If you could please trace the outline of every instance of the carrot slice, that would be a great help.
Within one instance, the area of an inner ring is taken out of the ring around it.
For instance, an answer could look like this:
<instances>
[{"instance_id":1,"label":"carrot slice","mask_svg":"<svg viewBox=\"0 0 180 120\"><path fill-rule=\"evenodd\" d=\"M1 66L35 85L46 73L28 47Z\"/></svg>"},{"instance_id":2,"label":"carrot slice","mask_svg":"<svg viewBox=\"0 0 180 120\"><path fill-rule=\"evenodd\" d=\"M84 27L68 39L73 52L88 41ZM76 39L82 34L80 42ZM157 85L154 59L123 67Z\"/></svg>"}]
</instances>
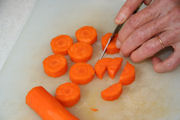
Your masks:
<instances>
[{"instance_id":1,"label":"carrot slice","mask_svg":"<svg viewBox=\"0 0 180 120\"><path fill-rule=\"evenodd\" d=\"M107 68L107 64L112 61L112 58L101 58L103 59L99 60L98 61L95 65L95 71L98 78L102 79L104 75Z\"/></svg>"},{"instance_id":2,"label":"carrot slice","mask_svg":"<svg viewBox=\"0 0 180 120\"><path fill-rule=\"evenodd\" d=\"M54 53L57 54L67 55L68 53L68 49L72 46L73 42L73 40L70 36L66 35L61 35L59 36L58 36L52 39L51 44L50 42L51 46L51 47Z\"/></svg>"},{"instance_id":3,"label":"carrot slice","mask_svg":"<svg viewBox=\"0 0 180 120\"><path fill-rule=\"evenodd\" d=\"M70 76L70 80L75 83L80 84L85 84L89 83L93 79L95 72L93 68L90 64L84 63L77 63L73 65L70 69L69 76Z\"/></svg>"},{"instance_id":4,"label":"carrot slice","mask_svg":"<svg viewBox=\"0 0 180 120\"><path fill-rule=\"evenodd\" d=\"M76 39L80 42L89 43L87 44L92 44L97 41L97 34L96 29L91 26L86 26L82 27L76 31L75 36L76 34Z\"/></svg>"},{"instance_id":5,"label":"carrot slice","mask_svg":"<svg viewBox=\"0 0 180 120\"><path fill-rule=\"evenodd\" d=\"M28 93L26 97L26 104L31 108L44 120L79 120L78 118L74 116L69 112L51 95L43 88L44 87L39 86L31 89Z\"/></svg>"},{"instance_id":6,"label":"carrot slice","mask_svg":"<svg viewBox=\"0 0 180 120\"><path fill-rule=\"evenodd\" d=\"M123 85L128 85L132 83L135 79L135 69L133 65L132 65L128 62L127 62L120 76L120 83Z\"/></svg>"},{"instance_id":7,"label":"carrot slice","mask_svg":"<svg viewBox=\"0 0 180 120\"><path fill-rule=\"evenodd\" d=\"M121 83L117 83L115 84L114 84L102 91L101 94L102 98L107 101L112 101L118 99L122 92L122 87Z\"/></svg>"},{"instance_id":8,"label":"carrot slice","mask_svg":"<svg viewBox=\"0 0 180 120\"><path fill-rule=\"evenodd\" d=\"M120 69L121 65L123 59L119 57L113 59L111 58L103 58L96 63L95 66L95 71L98 78L102 79L104 74L107 69L108 71L109 76L113 79L118 71Z\"/></svg>"},{"instance_id":9,"label":"carrot slice","mask_svg":"<svg viewBox=\"0 0 180 120\"><path fill-rule=\"evenodd\" d=\"M120 68L123 60L124 59L118 57L113 59L112 60L108 65L107 68L109 76L113 79Z\"/></svg>"},{"instance_id":10,"label":"carrot slice","mask_svg":"<svg viewBox=\"0 0 180 120\"><path fill-rule=\"evenodd\" d=\"M118 53L120 49L119 50L116 46L117 34L115 37L110 43L107 48L106 53L109 54L113 54ZM112 35L112 33L108 33L104 35L101 40L102 47L103 51L108 41Z\"/></svg>"},{"instance_id":11,"label":"carrot slice","mask_svg":"<svg viewBox=\"0 0 180 120\"><path fill-rule=\"evenodd\" d=\"M77 62L87 62L91 57L93 53L93 49L92 46L86 43L85 43L80 42L73 44L68 51L68 53L72 61Z\"/></svg>"},{"instance_id":12,"label":"carrot slice","mask_svg":"<svg viewBox=\"0 0 180 120\"><path fill-rule=\"evenodd\" d=\"M92 111L97 112L99 110L95 108L90 108Z\"/></svg>"},{"instance_id":13,"label":"carrot slice","mask_svg":"<svg viewBox=\"0 0 180 120\"><path fill-rule=\"evenodd\" d=\"M68 83L65 83L59 86L56 90L56 97L63 105L67 107L71 107L75 105L80 99L80 89L78 85L77 84L66 82Z\"/></svg>"},{"instance_id":14,"label":"carrot slice","mask_svg":"<svg viewBox=\"0 0 180 120\"><path fill-rule=\"evenodd\" d=\"M49 76L53 77L57 77L61 76L65 74L67 70L67 61L65 57L61 55L53 55L49 56L46 58L45 59L43 62L43 65L45 73Z\"/></svg>"}]
</instances>

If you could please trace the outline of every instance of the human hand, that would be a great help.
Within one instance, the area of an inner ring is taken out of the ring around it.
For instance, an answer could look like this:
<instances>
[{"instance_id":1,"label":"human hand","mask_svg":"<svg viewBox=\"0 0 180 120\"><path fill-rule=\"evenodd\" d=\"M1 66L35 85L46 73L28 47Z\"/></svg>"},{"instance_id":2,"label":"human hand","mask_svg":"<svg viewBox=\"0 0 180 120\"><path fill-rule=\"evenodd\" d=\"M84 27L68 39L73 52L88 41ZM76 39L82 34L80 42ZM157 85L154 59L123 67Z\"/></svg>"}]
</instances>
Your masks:
<instances>
[{"instance_id":1,"label":"human hand","mask_svg":"<svg viewBox=\"0 0 180 120\"><path fill-rule=\"evenodd\" d=\"M176 68L180 63L180 0L154 0L151 4L151 0L145 0L144 2L148 5L147 7L135 14L131 16L131 15L136 8L143 2L143 0L127 0L126 2L118 14L115 20L117 24L121 24L125 21L128 20L127 21L122 28L119 33L118 36L117 44L116 44L118 48L121 48L121 53L125 56L130 56L131 60L135 62L139 62L153 56L158 52L164 48L169 46L173 47L174 51L171 56L169 56L166 60L162 61L161 62L160 58L154 57L152 59L153 66L155 71L158 72L167 72L172 70Z\"/></svg>"}]
</instances>

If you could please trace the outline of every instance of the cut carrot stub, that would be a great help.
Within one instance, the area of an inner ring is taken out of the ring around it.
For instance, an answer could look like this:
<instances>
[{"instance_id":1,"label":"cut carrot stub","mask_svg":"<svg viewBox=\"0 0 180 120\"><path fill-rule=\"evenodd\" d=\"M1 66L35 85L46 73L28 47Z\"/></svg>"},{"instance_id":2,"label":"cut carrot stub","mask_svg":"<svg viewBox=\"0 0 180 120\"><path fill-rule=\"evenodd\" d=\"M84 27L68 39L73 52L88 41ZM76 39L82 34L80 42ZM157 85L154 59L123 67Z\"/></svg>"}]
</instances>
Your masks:
<instances>
[{"instance_id":1,"label":"cut carrot stub","mask_svg":"<svg viewBox=\"0 0 180 120\"><path fill-rule=\"evenodd\" d=\"M56 90L56 97L60 102L61 103L65 106L67 107L71 107L75 105L80 99L80 89L78 85L73 83L68 83L70 82L66 83L65 83L59 86Z\"/></svg>"},{"instance_id":2,"label":"cut carrot stub","mask_svg":"<svg viewBox=\"0 0 180 120\"><path fill-rule=\"evenodd\" d=\"M105 72L107 70L110 77L113 79L120 68L121 66L121 64L123 60L123 59L118 57L113 59L111 58L103 58L96 63L95 66L95 71L98 78L102 79Z\"/></svg>"},{"instance_id":3,"label":"cut carrot stub","mask_svg":"<svg viewBox=\"0 0 180 120\"><path fill-rule=\"evenodd\" d=\"M112 60L107 66L108 73L111 78L113 79L120 68L123 60L122 58L116 58L112 59Z\"/></svg>"},{"instance_id":4,"label":"cut carrot stub","mask_svg":"<svg viewBox=\"0 0 180 120\"><path fill-rule=\"evenodd\" d=\"M132 65L128 62L127 62L120 76L120 83L123 85L128 85L132 83L135 79L135 69L133 65Z\"/></svg>"},{"instance_id":5,"label":"cut carrot stub","mask_svg":"<svg viewBox=\"0 0 180 120\"><path fill-rule=\"evenodd\" d=\"M118 53L120 49L119 50L116 46L117 35L115 35L114 39L111 41L107 48L106 53L109 54L113 54ZM112 33L108 33L104 35L101 40L102 47L103 51L108 41L112 35Z\"/></svg>"},{"instance_id":6,"label":"cut carrot stub","mask_svg":"<svg viewBox=\"0 0 180 120\"><path fill-rule=\"evenodd\" d=\"M87 62L91 57L93 53L93 49L92 46L86 43L85 43L80 42L73 44L68 51L68 53L72 61L77 62Z\"/></svg>"},{"instance_id":7,"label":"cut carrot stub","mask_svg":"<svg viewBox=\"0 0 180 120\"><path fill-rule=\"evenodd\" d=\"M67 55L68 53L68 49L72 46L73 42L73 40L70 36L66 35L61 35L59 36L58 36L52 39L51 44L50 42L51 46L51 47L54 53L57 54Z\"/></svg>"},{"instance_id":8,"label":"cut carrot stub","mask_svg":"<svg viewBox=\"0 0 180 120\"><path fill-rule=\"evenodd\" d=\"M102 79L104 75L107 68L107 66L112 60L112 58L101 58L103 59L99 60L98 61L95 65L95 71L98 78Z\"/></svg>"},{"instance_id":9,"label":"cut carrot stub","mask_svg":"<svg viewBox=\"0 0 180 120\"><path fill-rule=\"evenodd\" d=\"M112 101L118 99L122 92L122 87L121 83L118 83L114 84L107 88L101 92L101 96L104 100L108 101Z\"/></svg>"},{"instance_id":10,"label":"cut carrot stub","mask_svg":"<svg viewBox=\"0 0 180 120\"><path fill-rule=\"evenodd\" d=\"M67 70L67 61L65 57L61 55L53 55L49 56L46 58L45 59L43 62L43 65L45 73L49 76L53 77L57 77L61 76L65 74Z\"/></svg>"},{"instance_id":11,"label":"cut carrot stub","mask_svg":"<svg viewBox=\"0 0 180 120\"><path fill-rule=\"evenodd\" d=\"M73 65L70 69L69 76L70 76L70 80L75 83L78 84L86 84L93 80L93 79L95 72L93 68L90 64L84 63L77 63Z\"/></svg>"},{"instance_id":12,"label":"cut carrot stub","mask_svg":"<svg viewBox=\"0 0 180 120\"><path fill-rule=\"evenodd\" d=\"M87 44L92 44L97 41L97 34L96 29L90 26L86 26L82 27L76 31L75 36L76 34L76 39L80 42L89 43Z\"/></svg>"},{"instance_id":13,"label":"cut carrot stub","mask_svg":"<svg viewBox=\"0 0 180 120\"><path fill-rule=\"evenodd\" d=\"M30 90L26 97L26 104L31 108L44 120L79 120L78 118L74 116L63 107L59 102L42 87L40 86L36 87L34 87L34 88Z\"/></svg>"},{"instance_id":14,"label":"cut carrot stub","mask_svg":"<svg viewBox=\"0 0 180 120\"><path fill-rule=\"evenodd\" d=\"M95 108L91 108L90 107L91 111L97 112L99 110Z\"/></svg>"}]
</instances>

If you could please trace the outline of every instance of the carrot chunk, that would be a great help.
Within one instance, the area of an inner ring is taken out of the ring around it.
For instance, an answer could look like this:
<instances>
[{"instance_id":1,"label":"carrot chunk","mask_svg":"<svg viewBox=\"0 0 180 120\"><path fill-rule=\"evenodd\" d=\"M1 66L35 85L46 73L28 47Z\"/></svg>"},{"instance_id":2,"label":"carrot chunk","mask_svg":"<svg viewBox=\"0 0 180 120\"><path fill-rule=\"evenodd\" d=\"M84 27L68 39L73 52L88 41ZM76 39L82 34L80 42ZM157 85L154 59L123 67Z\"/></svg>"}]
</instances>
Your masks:
<instances>
[{"instance_id":1,"label":"carrot chunk","mask_svg":"<svg viewBox=\"0 0 180 120\"><path fill-rule=\"evenodd\" d=\"M31 108L44 120L80 120L74 116L63 107L59 102L42 87L40 86L39 86L31 89L28 93L26 97L26 104Z\"/></svg>"},{"instance_id":2,"label":"carrot chunk","mask_svg":"<svg viewBox=\"0 0 180 120\"><path fill-rule=\"evenodd\" d=\"M45 59L43 62L43 65L45 73L49 76L53 77L57 77L61 76L65 74L67 70L67 61L65 57L61 55L53 55L49 56L46 58Z\"/></svg>"},{"instance_id":3,"label":"carrot chunk","mask_svg":"<svg viewBox=\"0 0 180 120\"><path fill-rule=\"evenodd\" d=\"M70 80L75 83L78 84L86 84L90 82L94 77L95 72L93 68L90 64L84 63L77 63L73 65L70 69L69 76L70 76Z\"/></svg>"},{"instance_id":4,"label":"carrot chunk","mask_svg":"<svg viewBox=\"0 0 180 120\"><path fill-rule=\"evenodd\" d=\"M90 26L85 26L83 27L82 27L76 31L75 35L77 40L80 42L83 42L88 44L92 44L97 41L97 34L96 29Z\"/></svg>"},{"instance_id":5,"label":"carrot chunk","mask_svg":"<svg viewBox=\"0 0 180 120\"><path fill-rule=\"evenodd\" d=\"M75 105L80 99L80 89L78 85L77 84L66 82L68 83L65 83L59 86L56 90L56 97L62 104L63 105L67 107L71 107Z\"/></svg>"},{"instance_id":6,"label":"carrot chunk","mask_svg":"<svg viewBox=\"0 0 180 120\"><path fill-rule=\"evenodd\" d=\"M73 44L68 51L68 53L72 61L77 62L87 62L91 57L93 53L93 49L92 46L86 43L85 43L80 42Z\"/></svg>"},{"instance_id":7,"label":"carrot chunk","mask_svg":"<svg viewBox=\"0 0 180 120\"><path fill-rule=\"evenodd\" d=\"M66 35L62 35L58 36L52 39L51 44L50 42L52 50L55 54L59 54L66 55L68 54L68 50L73 44L73 40L70 36Z\"/></svg>"},{"instance_id":8,"label":"carrot chunk","mask_svg":"<svg viewBox=\"0 0 180 120\"><path fill-rule=\"evenodd\" d=\"M132 83L135 79L135 69L133 65L132 65L128 62L127 62L120 76L120 83L123 85L128 85Z\"/></svg>"},{"instance_id":9,"label":"carrot chunk","mask_svg":"<svg viewBox=\"0 0 180 120\"><path fill-rule=\"evenodd\" d=\"M112 41L110 43L107 48L106 53L109 54L113 54L118 53L120 49L119 50L116 46L117 34ZM108 33L104 35L101 40L102 47L103 51L108 41L112 35L112 33Z\"/></svg>"},{"instance_id":10,"label":"carrot chunk","mask_svg":"<svg viewBox=\"0 0 180 120\"><path fill-rule=\"evenodd\" d=\"M121 83L118 83L114 84L107 88L101 92L101 96L104 100L108 101L112 101L118 99L122 92L122 87Z\"/></svg>"}]
</instances>

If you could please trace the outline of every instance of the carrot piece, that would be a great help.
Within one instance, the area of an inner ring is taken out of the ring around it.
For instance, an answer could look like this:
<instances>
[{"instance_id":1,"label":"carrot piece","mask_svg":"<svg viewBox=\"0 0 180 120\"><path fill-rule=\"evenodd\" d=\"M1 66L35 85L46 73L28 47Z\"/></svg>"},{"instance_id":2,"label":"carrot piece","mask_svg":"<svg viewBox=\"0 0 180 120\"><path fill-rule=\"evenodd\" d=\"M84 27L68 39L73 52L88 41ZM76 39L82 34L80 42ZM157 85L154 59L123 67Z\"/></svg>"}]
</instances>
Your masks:
<instances>
[{"instance_id":1,"label":"carrot piece","mask_svg":"<svg viewBox=\"0 0 180 120\"><path fill-rule=\"evenodd\" d=\"M97 112L99 110L95 108L90 108L92 111Z\"/></svg>"},{"instance_id":2,"label":"carrot piece","mask_svg":"<svg viewBox=\"0 0 180 120\"><path fill-rule=\"evenodd\" d=\"M45 73L49 76L53 77L57 77L61 76L65 74L67 70L67 61L65 57L61 55L53 55L49 56L46 58L45 59L43 62L43 65Z\"/></svg>"},{"instance_id":3,"label":"carrot piece","mask_svg":"<svg viewBox=\"0 0 180 120\"><path fill-rule=\"evenodd\" d=\"M107 48L106 53L109 54L113 54L118 53L120 49L119 50L116 46L117 34L115 37L110 43ZM112 33L108 33L104 35L101 40L102 47L103 51L109 39L112 35Z\"/></svg>"},{"instance_id":4,"label":"carrot piece","mask_svg":"<svg viewBox=\"0 0 180 120\"><path fill-rule=\"evenodd\" d=\"M85 84L89 83L93 79L95 72L93 68L90 64L84 63L77 63L73 65L70 69L69 76L70 76L70 80L75 83L78 84Z\"/></svg>"},{"instance_id":5,"label":"carrot piece","mask_svg":"<svg viewBox=\"0 0 180 120\"><path fill-rule=\"evenodd\" d=\"M124 59L118 57L113 59L112 60L108 65L107 68L109 76L113 79L120 68L121 66L121 64L123 60Z\"/></svg>"},{"instance_id":6,"label":"carrot piece","mask_svg":"<svg viewBox=\"0 0 180 120\"><path fill-rule=\"evenodd\" d=\"M59 86L56 90L56 97L63 105L67 107L71 107L75 105L80 99L80 89L78 85L77 84L66 82L68 83L65 83Z\"/></svg>"},{"instance_id":7,"label":"carrot piece","mask_svg":"<svg viewBox=\"0 0 180 120\"><path fill-rule=\"evenodd\" d=\"M132 65L128 62L127 62L120 76L120 83L123 85L128 85L132 83L135 79L135 69L133 65Z\"/></svg>"},{"instance_id":8,"label":"carrot piece","mask_svg":"<svg viewBox=\"0 0 180 120\"><path fill-rule=\"evenodd\" d=\"M98 78L102 79L107 68L107 64L112 61L112 58L101 58L103 59L99 60L98 61L95 65L95 71Z\"/></svg>"},{"instance_id":9,"label":"carrot piece","mask_svg":"<svg viewBox=\"0 0 180 120\"><path fill-rule=\"evenodd\" d=\"M80 120L74 116L63 107L59 102L42 87L40 86L36 87L35 87L30 90L26 97L26 104L31 108L44 120Z\"/></svg>"},{"instance_id":10,"label":"carrot piece","mask_svg":"<svg viewBox=\"0 0 180 120\"><path fill-rule=\"evenodd\" d=\"M68 51L68 53L72 61L77 62L87 62L91 57L93 53L93 49L92 46L86 43L85 43L80 42L73 44Z\"/></svg>"},{"instance_id":11,"label":"carrot piece","mask_svg":"<svg viewBox=\"0 0 180 120\"><path fill-rule=\"evenodd\" d=\"M121 83L117 83L115 84L114 84L102 91L101 94L102 98L107 101L112 101L118 99L122 92L122 87Z\"/></svg>"},{"instance_id":12,"label":"carrot piece","mask_svg":"<svg viewBox=\"0 0 180 120\"><path fill-rule=\"evenodd\" d=\"M50 44L52 49L55 54L59 54L66 55L68 54L68 50L73 44L73 40L70 36L66 35L61 35L59 36L58 36L52 39L51 43Z\"/></svg>"},{"instance_id":13,"label":"carrot piece","mask_svg":"<svg viewBox=\"0 0 180 120\"><path fill-rule=\"evenodd\" d=\"M83 27L82 27L76 31L75 35L77 40L80 42L89 43L87 44L92 44L97 41L97 33L95 28L91 26L85 26Z\"/></svg>"}]
</instances>

